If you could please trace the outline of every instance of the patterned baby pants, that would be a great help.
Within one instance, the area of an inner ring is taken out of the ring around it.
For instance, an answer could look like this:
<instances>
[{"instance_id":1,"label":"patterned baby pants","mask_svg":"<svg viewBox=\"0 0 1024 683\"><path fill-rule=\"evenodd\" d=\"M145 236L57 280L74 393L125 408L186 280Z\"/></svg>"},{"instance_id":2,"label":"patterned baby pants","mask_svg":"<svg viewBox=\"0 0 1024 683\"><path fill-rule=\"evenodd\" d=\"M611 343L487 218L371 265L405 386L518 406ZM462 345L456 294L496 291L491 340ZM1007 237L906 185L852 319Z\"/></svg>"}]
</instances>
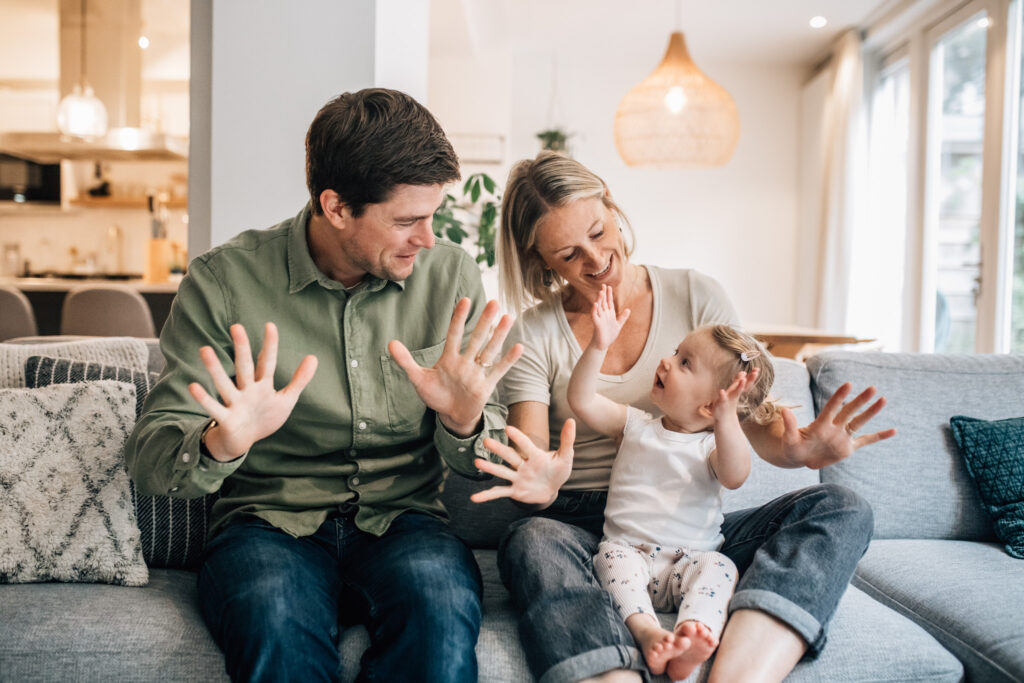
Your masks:
<instances>
[{"instance_id":1,"label":"patterned baby pants","mask_svg":"<svg viewBox=\"0 0 1024 683\"><path fill-rule=\"evenodd\" d=\"M595 573L601 584L612 596L622 619L637 613L648 614L657 620L656 611L678 611L676 626L685 621L694 620L705 624L716 638L720 636L726 620L728 604L737 580L737 569L729 557L714 551L695 551L644 544L632 545L602 539L594 560Z\"/></svg>"}]
</instances>

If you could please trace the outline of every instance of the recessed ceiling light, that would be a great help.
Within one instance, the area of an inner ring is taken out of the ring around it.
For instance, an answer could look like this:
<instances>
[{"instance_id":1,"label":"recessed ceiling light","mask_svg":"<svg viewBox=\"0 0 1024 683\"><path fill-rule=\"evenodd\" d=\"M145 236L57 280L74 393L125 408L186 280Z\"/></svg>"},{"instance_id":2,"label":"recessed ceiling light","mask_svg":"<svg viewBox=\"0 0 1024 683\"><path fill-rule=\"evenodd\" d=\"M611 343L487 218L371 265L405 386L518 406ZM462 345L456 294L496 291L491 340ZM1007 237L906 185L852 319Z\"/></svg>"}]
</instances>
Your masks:
<instances>
[{"instance_id":1,"label":"recessed ceiling light","mask_svg":"<svg viewBox=\"0 0 1024 683\"><path fill-rule=\"evenodd\" d=\"M140 48L145 49L149 47L150 43L149 39L145 36L141 36L138 40L138 44Z\"/></svg>"},{"instance_id":2,"label":"recessed ceiling light","mask_svg":"<svg viewBox=\"0 0 1024 683\"><path fill-rule=\"evenodd\" d=\"M817 29L824 27L827 23L827 19L822 16L816 16L811 19L809 23L810 27Z\"/></svg>"}]
</instances>

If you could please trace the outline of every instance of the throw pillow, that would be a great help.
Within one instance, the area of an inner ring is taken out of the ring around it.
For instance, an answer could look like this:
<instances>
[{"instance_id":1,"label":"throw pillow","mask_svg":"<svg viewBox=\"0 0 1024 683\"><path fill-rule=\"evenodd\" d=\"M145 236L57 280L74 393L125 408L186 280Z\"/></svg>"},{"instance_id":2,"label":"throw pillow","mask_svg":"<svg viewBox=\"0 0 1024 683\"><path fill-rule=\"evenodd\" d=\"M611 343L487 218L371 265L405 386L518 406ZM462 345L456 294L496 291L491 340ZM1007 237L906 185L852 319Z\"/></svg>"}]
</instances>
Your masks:
<instances>
[{"instance_id":1,"label":"throw pillow","mask_svg":"<svg viewBox=\"0 0 1024 683\"><path fill-rule=\"evenodd\" d=\"M1013 557L1024 559L1024 417L990 421L955 415L950 421L954 437L961 451L968 471L986 508L992 516L997 537L1003 542L1008 553Z\"/></svg>"},{"instance_id":2,"label":"throw pillow","mask_svg":"<svg viewBox=\"0 0 1024 683\"><path fill-rule=\"evenodd\" d=\"M145 559L148 567L198 570L204 545L210 510L220 493L192 499L139 495L132 483L131 491ZM155 373L144 373L125 368L96 363L46 357L32 356L24 363L25 384L29 387L42 387L54 384L75 383L98 379L113 379L134 385L136 390L136 418L140 415L149 390L159 376Z\"/></svg>"},{"instance_id":3,"label":"throw pillow","mask_svg":"<svg viewBox=\"0 0 1024 683\"><path fill-rule=\"evenodd\" d=\"M10 343L0 343L0 387L24 387L24 363L27 358L34 355L49 356L96 362L121 367L125 367L141 372L147 369L149 352L146 344L143 340L132 338L113 337L64 342L22 344Z\"/></svg>"},{"instance_id":4,"label":"throw pillow","mask_svg":"<svg viewBox=\"0 0 1024 683\"><path fill-rule=\"evenodd\" d=\"M114 380L32 389L0 389L0 583L21 583L47 581L100 582L132 586L146 585L148 579L122 454L123 444L134 424L135 396L131 386Z\"/></svg>"}]
</instances>

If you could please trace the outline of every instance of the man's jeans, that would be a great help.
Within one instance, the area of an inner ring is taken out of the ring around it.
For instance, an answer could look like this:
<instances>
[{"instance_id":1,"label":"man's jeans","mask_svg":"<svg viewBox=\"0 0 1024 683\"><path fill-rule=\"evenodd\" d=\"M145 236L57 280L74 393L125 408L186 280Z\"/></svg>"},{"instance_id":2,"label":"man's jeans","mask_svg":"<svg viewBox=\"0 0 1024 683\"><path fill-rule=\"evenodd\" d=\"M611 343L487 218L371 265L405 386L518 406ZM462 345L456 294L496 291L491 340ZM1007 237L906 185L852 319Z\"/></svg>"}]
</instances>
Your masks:
<instances>
[{"instance_id":1,"label":"man's jeans","mask_svg":"<svg viewBox=\"0 0 1024 683\"><path fill-rule=\"evenodd\" d=\"M313 536L296 538L255 517L230 525L207 545L199 578L199 594L203 618L225 655L228 674L236 681L334 681L340 677L339 624L365 623L372 644L362 657L359 681L477 681L476 645L480 627L482 586L478 567L468 547L448 530L446 523L423 513L407 512L396 518L386 534L379 538L356 528L352 513L328 519Z\"/></svg>"},{"instance_id":2,"label":"man's jeans","mask_svg":"<svg viewBox=\"0 0 1024 683\"><path fill-rule=\"evenodd\" d=\"M606 491L562 492L554 504L539 514L513 523L498 548L499 573L520 612L519 632L530 668L540 683L558 683L575 681L615 669L634 669L647 675L644 660L608 595L594 578L592 560L601 536ZM835 485L819 485L792 492L762 506L726 514L722 529L726 541L719 550L735 562L741 576L729 609L757 609L773 615L796 630L808 644L808 657L815 657L826 642L826 628L872 535L873 518L869 505L852 491Z\"/></svg>"}]
</instances>

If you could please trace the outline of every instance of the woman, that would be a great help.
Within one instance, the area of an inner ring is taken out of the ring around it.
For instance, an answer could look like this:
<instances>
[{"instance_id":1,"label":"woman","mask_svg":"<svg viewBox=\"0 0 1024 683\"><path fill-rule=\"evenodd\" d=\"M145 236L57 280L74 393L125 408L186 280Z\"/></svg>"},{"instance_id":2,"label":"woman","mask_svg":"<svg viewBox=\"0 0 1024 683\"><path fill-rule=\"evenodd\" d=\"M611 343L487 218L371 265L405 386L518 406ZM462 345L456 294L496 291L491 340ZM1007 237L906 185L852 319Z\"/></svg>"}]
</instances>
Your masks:
<instances>
[{"instance_id":1,"label":"woman","mask_svg":"<svg viewBox=\"0 0 1024 683\"><path fill-rule=\"evenodd\" d=\"M645 267L629 263L628 223L601 179L574 160L546 152L513 168L504 196L499 251L502 295L513 311L537 301L518 321L509 339L525 344L524 355L502 380L502 400L509 406L508 431L516 450L488 441L506 465L477 461L478 467L509 482L473 496L476 503L504 496L535 507L535 515L512 524L499 549L499 571L521 613L520 634L533 674L542 682L591 680L636 681L647 676L641 654L593 575L591 560L601 535L605 497L615 443L574 423L564 394L570 373L593 332L589 312L603 285L612 287L616 307L633 311L601 367L600 393L613 400L653 410L648 397L656 364L693 328L712 323L738 324L736 313L717 282L694 271ZM759 508L726 514L722 530L726 540L720 550L736 563L741 576L709 681L782 680L805 653L814 657L825 643L825 629L871 536L872 518L869 506L852 492L837 486L819 485L788 494ZM859 447L893 435L893 430L853 437L885 404L880 398L864 411L875 391L871 387L843 406L851 387L843 385L812 424L799 430L790 411L766 427L744 423L744 431L761 458L779 466L820 468L843 459Z\"/></svg>"}]
</instances>

